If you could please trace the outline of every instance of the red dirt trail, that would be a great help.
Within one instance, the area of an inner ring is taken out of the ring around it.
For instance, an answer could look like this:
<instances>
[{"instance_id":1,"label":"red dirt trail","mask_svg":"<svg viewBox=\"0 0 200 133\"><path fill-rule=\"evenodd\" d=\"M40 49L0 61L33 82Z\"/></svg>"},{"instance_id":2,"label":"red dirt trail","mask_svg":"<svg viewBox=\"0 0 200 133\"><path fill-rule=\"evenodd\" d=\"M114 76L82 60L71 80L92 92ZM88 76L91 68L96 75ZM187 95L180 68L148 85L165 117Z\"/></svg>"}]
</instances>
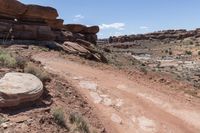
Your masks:
<instances>
[{"instance_id":1,"label":"red dirt trail","mask_svg":"<svg viewBox=\"0 0 200 133\"><path fill-rule=\"evenodd\" d=\"M34 56L34 59L39 61L43 64L45 69L51 72L59 75L69 80L94 107L98 116L104 125L107 132L114 133L200 133L200 107L198 102L189 101L184 97L180 97L162 92L157 89L151 89L154 87L160 88L151 83L148 85L141 84L136 80L132 80L124 73L119 72L115 69L102 69L88 65L62 58L55 53L41 53Z\"/></svg>"}]
</instances>

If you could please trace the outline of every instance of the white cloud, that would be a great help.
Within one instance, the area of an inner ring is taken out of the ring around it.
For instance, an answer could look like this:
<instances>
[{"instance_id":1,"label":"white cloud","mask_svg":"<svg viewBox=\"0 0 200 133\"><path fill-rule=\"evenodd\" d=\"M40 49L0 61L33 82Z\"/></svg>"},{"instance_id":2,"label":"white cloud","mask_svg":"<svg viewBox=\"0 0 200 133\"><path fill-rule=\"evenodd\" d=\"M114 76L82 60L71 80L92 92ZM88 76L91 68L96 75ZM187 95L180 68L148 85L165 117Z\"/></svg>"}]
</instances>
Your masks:
<instances>
[{"instance_id":1,"label":"white cloud","mask_svg":"<svg viewBox=\"0 0 200 133\"><path fill-rule=\"evenodd\" d=\"M110 24L103 24L99 25L100 29L103 29L101 30L106 29L113 29L120 30L124 30L125 26L125 23L114 23Z\"/></svg>"},{"instance_id":2,"label":"white cloud","mask_svg":"<svg viewBox=\"0 0 200 133\"><path fill-rule=\"evenodd\" d=\"M139 28L142 30L148 30L150 28L146 26L140 26Z\"/></svg>"},{"instance_id":3,"label":"white cloud","mask_svg":"<svg viewBox=\"0 0 200 133\"><path fill-rule=\"evenodd\" d=\"M85 18L83 15L79 14L77 14L76 16L75 14L73 21L78 21Z\"/></svg>"}]
</instances>

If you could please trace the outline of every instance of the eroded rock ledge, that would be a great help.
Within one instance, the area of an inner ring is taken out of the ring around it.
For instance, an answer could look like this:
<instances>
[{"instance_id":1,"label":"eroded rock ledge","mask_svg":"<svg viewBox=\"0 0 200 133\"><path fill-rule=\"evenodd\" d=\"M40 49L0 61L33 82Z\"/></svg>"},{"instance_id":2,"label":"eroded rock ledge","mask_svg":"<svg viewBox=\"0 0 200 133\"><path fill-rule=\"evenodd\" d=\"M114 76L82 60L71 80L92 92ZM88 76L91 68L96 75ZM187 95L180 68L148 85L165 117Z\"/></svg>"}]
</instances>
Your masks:
<instances>
[{"instance_id":1,"label":"eroded rock ledge","mask_svg":"<svg viewBox=\"0 0 200 133\"><path fill-rule=\"evenodd\" d=\"M16 0L0 0L0 38L3 39L11 39L30 40L34 40L55 41L59 42L70 41L76 41L76 39L82 39L90 42L94 44L96 44L97 36L95 34L99 32L99 28L98 26L94 26L88 27L83 25L77 24L63 24L63 20L58 18L59 16L57 10L51 7L47 7L38 5L26 5Z\"/></svg>"},{"instance_id":2,"label":"eroded rock ledge","mask_svg":"<svg viewBox=\"0 0 200 133\"><path fill-rule=\"evenodd\" d=\"M19 40L43 41L49 41L56 42L59 44L47 47L59 47L56 49L61 49L68 53L74 53L78 55L83 56L89 59L95 60L97 61L106 62L106 60L101 53L98 53L93 46L97 40L97 35L96 35L99 31L99 26L94 26L88 27L84 25L78 24L63 24L63 20L58 18L59 16L57 10L51 7L47 7L38 5L26 5L17 0L0 0L0 40L3 40L4 43ZM81 50L86 49L84 52ZM74 43L68 43L72 41Z\"/></svg>"}]
</instances>

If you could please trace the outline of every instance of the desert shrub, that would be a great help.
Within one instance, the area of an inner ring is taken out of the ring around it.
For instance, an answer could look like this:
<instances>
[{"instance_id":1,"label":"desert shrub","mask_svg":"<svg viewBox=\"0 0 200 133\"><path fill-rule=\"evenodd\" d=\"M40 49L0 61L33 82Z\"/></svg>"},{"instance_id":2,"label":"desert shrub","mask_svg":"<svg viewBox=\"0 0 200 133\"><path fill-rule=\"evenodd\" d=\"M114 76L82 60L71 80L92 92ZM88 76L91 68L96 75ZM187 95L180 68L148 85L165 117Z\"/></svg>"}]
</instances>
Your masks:
<instances>
[{"instance_id":1,"label":"desert shrub","mask_svg":"<svg viewBox=\"0 0 200 133\"><path fill-rule=\"evenodd\" d=\"M185 51L185 54L188 55L192 55L192 51Z\"/></svg>"},{"instance_id":2,"label":"desert shrub","mask_svg":"<svg viewBox=\"0 0 200 133\"><path fill-rule=\"evenodd\" d=\"M24 69L25 65L26 67L27 60L25 58L18 56L16 58L15 56L16 64L19 68Z\"/></svg>"},{"instance_id":3,"label":"desert shrub","mask_svg":"<svg viewBox=\"0 0 200 133\"><path fill-rule=\"evenodd\" d=\"M198 51L198 55L200 55L200 51Z\"/></svg>"},{"instance_id":4,"label":"desert shrub","mask_svg":"<svg viewBox=\"0 0 200 133\"><path fill-rule=\"evenodd\" d=\"M49 50L49 48L45 47L40 47L41 51L48 52Z\"/></svg>"},{"instance_id":5,"label":"desert shrub","mask_svg":"<svg viewBox=\"0 0 200 133\"><path fill-rule=\"evenodd\" d=\"M16 61L14 57L13 57L8 53L4 51L0 51L0 65L6 67L16 67Z\"/></svg>"},{"instance_id":6,"label":"desert shrub","mask_svg":"<svg viewBox=\"0 0 200 133\"><path fill-rule=\"evenodd\" d=\"M39 67L36 65L32 63L28 63L24 69L25 74L26 73L30 73L34 75L39 78L42 82L45 82L50 80L50 76L47 72L43 70Z\"/></svg>"},{"instance_id":7,"label":"desert shrub","mask_svg":"<svg viewBox=\"0 0 200 133\"><path fill-rule=\"evenodd\" d=\"M0 117L0 124L4 123L5 121L6 123L6 120L1 114Z\"/></svg>"},{"instance_id":8,"label":"desert shrub","mask_svg":"<svg viewBox=\"0 0 200 133\"><path fill-rule=\"evenodd\" d=\"M76 129L74 130L77 130L83 133L90 133L89 128L87 122L83 119L82 115L81 117L78 113L71 113L69 117L69 120L71 124L75 124L76 125Z\"/></svg>"},{"instance_id":9,"label":"desert shrub","mask_svg":"<svg viewBox=\"0 0 200 133\"><path fill-rule=\"evenodd\" d=\"M148 72L146 68L144 67L142 67L140 68L141 72L142 72L146 75Z\"/></svg>"},{"instance_id":10,"label":"desert shrub","mask_svg":"<svg viewBox=\"0 0 200 133\"><path fill-rule=\"evenodd\" d=\"M63 110L59 108L60 109L55 109L53 112L53 117L55 122L62 127L66 127L65 116Z\"/></svg>"},{"instance_id":11,"label":"desert shrub","mask_svg":"<svg viewBox=\"0 0 200 133\"><path fill-rule=\"evenodd\" d=\"M190 41L189 44L192 45L193 45L193 41Z\"/></svg>"},{"instance_id":12,"label":"desert shrub","mask_svg":"<svg viewBox=\"0 0 200 133\"><path fill-rule=\"evenodd\" d=\"M172 55L173 54L172 51L169 51L169 55Z\"/></svg>"}]
</instances>

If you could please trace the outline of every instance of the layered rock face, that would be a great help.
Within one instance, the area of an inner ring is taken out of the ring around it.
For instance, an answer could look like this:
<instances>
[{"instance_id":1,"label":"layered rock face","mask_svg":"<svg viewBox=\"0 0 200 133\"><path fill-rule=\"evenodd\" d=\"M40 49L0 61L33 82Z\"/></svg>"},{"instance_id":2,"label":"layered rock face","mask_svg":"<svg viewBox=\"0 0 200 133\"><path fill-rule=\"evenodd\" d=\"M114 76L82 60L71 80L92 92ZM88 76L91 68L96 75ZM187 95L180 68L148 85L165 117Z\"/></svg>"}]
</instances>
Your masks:
<instances>
[{"instance_id":1,"label":"layered rock face","mask_svg":"<svg viewBox=\"0 0 200 133\"><path fill-rule=\"evenodd\" d=\"M154 33L142 34L126 36L112 37L109 38L109 42L111 43L115 43L117 42L121 43L126 42L132 42L138 40L147 40L151 39L164 40L164 39L177 40L186 38L191 37L200 37L200 29L193 30L189 31L182 29L180 30L170 30L155 32Z\"/></svg>"},{"instance_id":2,"label":"layered rock face","mask_svg":"<svg viewBox=\"0 0 200 133\"><path fill-rule=\"evenodd\" d=\"M79 24L67 24L63 26L63 31L61 32L55 32L57 36L56 35L56 40L64 41L68 40L66 41L77 41L75 40L80 39L88 41L91 43L96 44L97 39L97 35L96 35L99 31L99 27L97 26L93 26L89 27Z\"/></svg>"},{"instance_id":3,"label":"layered rock face","mask_svg":"<svg viewBox=\"0 0 200 133\"><path fill-rule=\"evenodd\" d=\"M51 7L47 7L36 5L26 5L16 0L0 0L0 38L5 42L13 40L30 40L49 41L53 42L49 48L60 49L58 50L63 50L68 53L71 53L82 56L86 58L94 60L103 62L107 62L102 54L95 50L94 44L96 44L97 39L97 35L96 35L99 31L99 26L94 26L88 27L84 25L78 24L63 24L63 20L56 18L59 16L57 10Z\"/></svg>"},{"instance_id":4,"label":"layered rock face","mask_svg":"<svg viewBox=\"0 0 200 133\"><path fill-rule=\"evenodd\" d=\"M94 44L96 44L97 38L96 33L99 32L99 27L97 26L88 27L83 25L76 24L72 24L64 25L62 19L57 19L58 15L59 17L57 10L51 7L47 7L36 5L26 5L16 0L0 0L0 39L10 39L33 40L38 40L53 41L62 42L60 43L67 41L75 41L78 39L82 39L90 42Z\"/></svg>"}]
</instances>

